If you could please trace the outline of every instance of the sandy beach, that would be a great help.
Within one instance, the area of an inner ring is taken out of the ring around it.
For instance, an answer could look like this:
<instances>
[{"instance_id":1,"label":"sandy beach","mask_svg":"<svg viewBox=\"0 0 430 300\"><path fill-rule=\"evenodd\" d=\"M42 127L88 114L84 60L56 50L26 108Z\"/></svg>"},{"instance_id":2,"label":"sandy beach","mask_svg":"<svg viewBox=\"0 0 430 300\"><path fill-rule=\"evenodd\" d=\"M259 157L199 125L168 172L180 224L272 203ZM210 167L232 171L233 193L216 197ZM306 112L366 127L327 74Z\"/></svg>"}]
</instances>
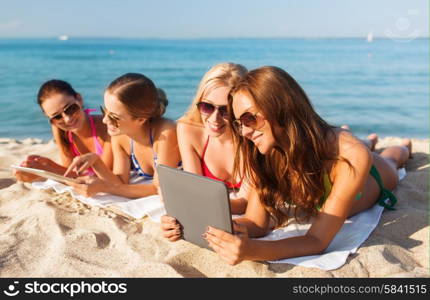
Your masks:
<instances>
[{"instance_id":1,"label":"sandy beach","mask_svg":"<svg viewBox=\"0 0 430 300\"><path fill-rule=\"evenodd\" d=\"M350 255L345 265L338 269L329 271L283 264L273 264L258 262L243 262L235 266L226 265L215 253L183 241L170 243L161 236L158 223L154 223L148 218L133 220L101 208L91 207L71 198L69 194L58 195L51 191L43 191L32 188L31 184L17 183L6 168L21 161L26 155L35 154L44 155L58 161L56 146L52 141L45 143L37 139L17 140L2 138L0 142L0 216L0 277L429 277L429 229L428 208L429 140L413 140L413 157L406 165L407 177L401 181L395 193L398 203L395 211L385 211L382 216L379 225L354 255ZM384 138L379 141L377 149L400 143L400 138Z\"/></svg>"}]
</instances>

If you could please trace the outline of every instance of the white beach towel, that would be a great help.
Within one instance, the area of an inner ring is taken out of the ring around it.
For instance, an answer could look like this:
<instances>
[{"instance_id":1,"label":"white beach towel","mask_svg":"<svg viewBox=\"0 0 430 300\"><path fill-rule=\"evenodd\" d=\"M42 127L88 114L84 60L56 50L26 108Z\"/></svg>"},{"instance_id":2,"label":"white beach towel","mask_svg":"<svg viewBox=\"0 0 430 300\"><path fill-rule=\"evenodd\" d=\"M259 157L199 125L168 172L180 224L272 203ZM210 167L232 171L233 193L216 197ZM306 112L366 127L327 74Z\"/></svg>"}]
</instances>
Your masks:
<instances>
[{"instance_id":1,"label":"white beach towel","mask_svg":"<svg viewBox=\"0 0 430 300\"><path fill-rule=\"evenodd\" d=\"M157 223L165 212L164 207L158 195L153 195L136 199L132 199L108 194L100 193L91 197L85 197L73 191L73 188L49 179L43 182L33 182L32 186L38 189L53 189L58 193L70 192L72 196L80 201L89 205L103 207L108 207L113 206L119 209L124 213L134 218L138 219L147 215Z\"/></svg>"},{"instance_id":2,"label":"white beach towel","mask_svg":"<svg viewBox=\"0 0 430 300\"><path fill-rule=\"evenodd\" d=\"M382 213L384 208L376 203L373 207L354 216L346 220L340 231L336 235L324 254L278 260L269 262L276 263L285 263L307 267L312 267L327 270L334 270L344 265L349 255L356 252L361 244L368 238L379 222ZM147 215L155 222L159 222L162 215L166 214L164 207L158 195L149 196L137 199L132 199L106 194L99 194L88 198L73 192L72 187L50 180L43 182L33 182L33 187L40 189L48 189L52 188L58 193L63 193L68 191L77 199L87 204L104 207L112 205L119 208L125 213L136 218L141 218ZM304 235L310 227L310 224L298 224L293 222L287 226L273 231L266 236L259 239L266 240L275 240L284 239L290 237ZM403 179L406 175L405 168L399 170L399 180Z\"/></svg>"},{"instance_id":3,"label":"white beach towel","mask_svg":"<svg viewBox=\"0 0 430 300\"><path fill-rule=\"evenodd\" d=\"M342 227L323 254L270 261L273 263L285 263L307 267L312 267L327 270L333 270L339 268L344 265L349 255L357 252L359 247L369 236L378 224L384 208L376 203L373 207L354 216L346 220ZM293 223L285 227L273 231L268 235L259 239L264 240L278 240L290 237L304 235L310 227L310 224L301 224ZM398 170L399 180L402 180L406 175L406 170L403 168Z\"/></svg>"}]
</instances>

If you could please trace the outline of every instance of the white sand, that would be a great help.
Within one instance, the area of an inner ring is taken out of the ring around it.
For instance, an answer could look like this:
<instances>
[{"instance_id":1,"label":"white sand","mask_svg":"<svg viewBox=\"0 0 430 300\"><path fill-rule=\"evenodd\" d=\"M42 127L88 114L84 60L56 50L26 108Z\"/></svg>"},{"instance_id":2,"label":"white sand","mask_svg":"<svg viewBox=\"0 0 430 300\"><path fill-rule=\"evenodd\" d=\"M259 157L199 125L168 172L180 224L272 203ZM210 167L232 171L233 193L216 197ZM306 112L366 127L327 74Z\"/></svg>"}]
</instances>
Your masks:
<instances>
[{"instance_id":1,"label":"white sand","mask_svg":"<svg viewBox=\"0 0 430 300\"><path fill-rule=\"evenodd\" d=\"M356 254L349 257L346 264L337 270L326 271L283 264L273 264L254 262L243 262L235 266L228 266L212 252L183 241L170 243L160 235L159 224L151 222L148 218L133 221L103 209L89 207L65 195L33 189L30 184L17 183L8 171L0 170L0 277L420 277L429 276L428 178L429 168L429 140L413 140L413 157L406 166L408 175L400 184L395 193L399 200L396 211L385 211L378 226ZM6 168L11 164L19 163L27 154L40 154L58 160L55 144L33 139L18 141L10 139L0 139L0 168ZM399 143L400 138L386 138L379 142L377 148Z\"/></svg>"}]
</instances>

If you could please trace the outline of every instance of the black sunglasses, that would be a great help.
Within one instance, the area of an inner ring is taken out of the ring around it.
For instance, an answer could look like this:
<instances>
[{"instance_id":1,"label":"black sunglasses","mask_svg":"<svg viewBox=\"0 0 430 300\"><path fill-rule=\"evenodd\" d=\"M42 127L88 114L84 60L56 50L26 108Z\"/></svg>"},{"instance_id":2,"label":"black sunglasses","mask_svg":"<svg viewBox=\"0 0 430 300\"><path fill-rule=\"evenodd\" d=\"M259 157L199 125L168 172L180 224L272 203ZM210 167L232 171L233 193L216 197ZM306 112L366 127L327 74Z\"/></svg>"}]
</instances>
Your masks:
<instances>
[{"instance_id":1,"label":"black sunglasses","mask_svg":"<svg viewBox=\"0 0 430 300\"><path fill-rule=\"evenodd\" d=\"M49 120L51 123L55 123L63 119L63 114L64 114L70 117L71 116L72 116L82 108L76 103L73 103L63 109L63 112L61 112L49 118Z\"/></svg>"},{"instance_id":2,"label":"black sunglasses","mask_svg":"<svg viewBox=\"0 0 430 300\"><path fill-rule=\"evenodd\" d=\"M109 120L114 127L118 128L119 125L118 124L119 119L113 116L108 112L107 111L103 106L100 106L100 108L103 118L106 116L107 116Z\"/></svg>"},{"instance_id":3,"label":"black sunglasses","mask_svg":"<svg viewBox=\"0 0 430 300\"><path fill-rule=\"evenodd\" d=\"M201 114L209 116L215 112L215 110L218 110L218 112L223 119L227 119L228 117L228 110L227 105L215 105L211 103L202 101L196 104L198 109Z\"/></svg>"},{"instance_id":4,"label":"black sunglasses","mask_svg":"<svg viewBox=\"0 0 430 300\"><path fill-rule=\"evenodd\" d=\"M233 127L235 131L242 135L243 126L245 126L252 129L253 130L257 130L264 126L265 120L265 118L258 113L245 112L245 113L240 116L239 119L234 120L233 123Z\"/></svg>"}]
</instances>

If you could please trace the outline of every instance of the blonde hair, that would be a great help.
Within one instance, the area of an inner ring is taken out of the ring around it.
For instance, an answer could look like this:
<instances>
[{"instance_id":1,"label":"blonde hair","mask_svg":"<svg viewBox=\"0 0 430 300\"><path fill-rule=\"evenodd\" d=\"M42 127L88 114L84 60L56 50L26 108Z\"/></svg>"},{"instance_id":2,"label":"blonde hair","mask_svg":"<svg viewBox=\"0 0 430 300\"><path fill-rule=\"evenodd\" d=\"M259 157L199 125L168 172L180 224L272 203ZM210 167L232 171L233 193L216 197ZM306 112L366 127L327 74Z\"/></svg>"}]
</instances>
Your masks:
<instances>
[{"instance_id":1,"label":"blonde hair","mask_svg":"<svg viewBox=\"0 0 430 300\"><path fill-rule=\"evenodd\" d=\"M203 97L215 89L221 87L228 87L233 88L238 81L247 74L247 69L243 65L231 63L219 63L211 68L203 77L200 82L193 100L187 111L178 121L181 122L188 123L196 125L202 125L203 123L199 112L196 105L198 103L202 100Z\"/></svg>"}]
</instances>

